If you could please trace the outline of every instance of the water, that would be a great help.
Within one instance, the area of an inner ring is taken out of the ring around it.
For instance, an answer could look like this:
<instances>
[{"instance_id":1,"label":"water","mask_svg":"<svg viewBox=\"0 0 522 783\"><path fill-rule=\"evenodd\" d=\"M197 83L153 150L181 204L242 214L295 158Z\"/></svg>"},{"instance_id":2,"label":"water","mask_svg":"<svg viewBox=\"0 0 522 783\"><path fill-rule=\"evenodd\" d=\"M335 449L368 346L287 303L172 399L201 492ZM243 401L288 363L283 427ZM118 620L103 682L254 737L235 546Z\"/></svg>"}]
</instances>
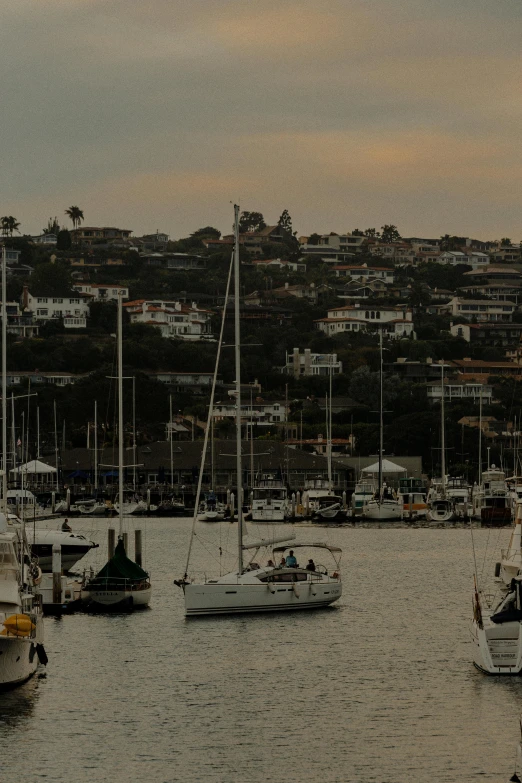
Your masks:
<instances>
[{"instance_id":1,"label":"water","mask_svg":"<svg viewBox=\"0 0 522 783\"><path fill-rule=\"evenodd\" d=\"M299 540L325 540L343 546L343 598L332 609L300 614L184 619L182 592L171 581L183 573L190 520L156 520L146 522L147 560L153 576L154 595L151 610L123 616L78 615L46 620L47 676L0 697L0 740L3 750L1 782L148 783L235 783L283 780L287 783L442 783L446 781L506 781L513 769L522 701L522 681L518 678L488 678L472 668L469 630L473 565L470 534L468 530L412 529L301 529ZM475 531L478 567L491 574L501 545L505 545L509 531ZM206 535L234 536L236 526L223 522ZM209 552L200 556L200 565L210 568L213 562ZM105 538L106 520L92 523Z\"/></svg>"}]
</instances>

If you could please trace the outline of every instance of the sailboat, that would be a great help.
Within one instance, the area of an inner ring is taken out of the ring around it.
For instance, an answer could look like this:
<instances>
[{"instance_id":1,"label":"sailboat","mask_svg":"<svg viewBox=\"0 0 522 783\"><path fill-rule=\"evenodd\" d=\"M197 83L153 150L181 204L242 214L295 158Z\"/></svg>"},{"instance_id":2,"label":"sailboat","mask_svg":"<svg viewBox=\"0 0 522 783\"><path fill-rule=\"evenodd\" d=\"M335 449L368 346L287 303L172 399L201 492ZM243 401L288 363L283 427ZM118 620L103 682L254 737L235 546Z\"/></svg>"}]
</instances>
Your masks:
<instances>
[{"instance_id":1,"label":"sailboat","mask_svg":"<svg viewBox=\"0 0 522 783\"><path fill-rule=\"evenodd\" d=\"M383 334L382 327L379 331L380 339L379 343L380 353L379 376L379 413L380 417L379 428L378 482L377 490L373 498L366 501L363 507L362 515L364 519L375 520L393 520L402 518L402 504L394 495L393 490L383 482L383 455L384 449L383 436Z\"/></svg>"},{"instance_id":2,"label":"sailboat","mask_svg":"<svg viewBox=\"0 0 522 783\"><path fill-rule=\"evenodd\" d=\"M13 687L29 679L36 671L39 662L46 664L47 658L43 645L44 632L41 602L35 591L35 584L42 574L35 561L31 562L23 517L20 527L9 527L7 517L7 389L6 341L7 325L6 300L6 251L4 246L2 256L2 299L1 306L2 328L2 456L3 463L2 478L2 497L0 519L0 626L0 690Z\"/></svg>"},{"instance_id":3,"label":"sailboat","mask_svg":"<svg viewBox=\"0 0 522 783\"><path fill-rule=\"evenodd\" d=\"M149 575L140 565L128 558L125 550L123 524L124 510L124 464L123 455L124 451L123 434L123 361L122 338L122 298L120 294L118 301L118 328L117 332L118 348L118 469L119 491L118 513L119 523L118 538L114 553L103 568L93 578L88 578L82 588L82 599L94 609L118 609L143 607L149 604L151 597L151 587Z\"/></svg>"},{"instance_id":4,"label":"sailboat","mask_svg":"<svg viewBox=\"0 0 522 783\"><path fill-rule=\"evenodd\" d=\"M199 516L200 521L215 522L223 520L225 515L225 505L219 501L214 491L214 418L211 414L211 429L210 433L211 441L210 449L211 463L211 474L210 489L207 493L204 500L200 503Z\"/></svg>"},{"instance_id":5,"label":"sailboat","mask_svg":"<svg viewBox=\"0 0 522 783\"><path fill-rule=\"evenodd\" d=\"M190 579L188 571L197 518L195 514L184 576L175 583L184 590L185 616L308 609L326 606L341 598L342 586L339 566L341 549L324 544L312 544L307 546L329 551L334 560L334 567L329 570L323 565L313 564L313 569L300 568L292 551L284 564L276 566L271 558L266 567L260 567L256 560L259 549L272 546L272 553L276 553L275 543L281 543L281 539L268 540L262 539L248 544L244 543L244 524L241 497L242 460L241 443L240 302L239 261L239 208L236 204L234 208L234 289L235 355L236 385L235 399L236 409L236 468L238 497L237 508L237 569L212 579ZM252 550L253 554L247 562L246 552Z\"/></svg>"},{"instance_id":6,"label":"sailboat","mask_svg":"<svg viewBox=\"0 0 522 783\"><path fill-rule=\"evenodd\" d=\"M427 519L433 522L444 522L453 520L456 516L455 511L455 501L447 495L447 489L446 461L445 432L445 407L444 366L445 365L441 364L441 477L440 481L434 480L428 493L427 502L428 504Z\"/></svg>"},{"instance_id":7,"label":"sailboat","mask_svg":"<svg viewBox=\"0 0 522 783\"><path fill-rule=\"evenodd\" d=\"M333 489L332 452L332 369L330 366L329 379L329 394L326 399L326 421L327 443L327 459L328 481L327 492L322 494L317 494L312 504L309 490L308 492L308 500L313 509L312 514L312 520L316 522L325 523L338 523L346 521L347 515L344 502L342 497L334 494Z\"/></svg>"},{"instance_id":8,"label":"sailboat","mask_svg":"<svg viewBox=\"0 0 522 783\"><path fill-rule=\"evenodd\" d=\"M510 537L507 549L501 549L501 560L496 565L495 576L500 577L501 581L507 586L511 584L511 580L517 576L522 570L522 501L517 503L515 520Z\"/></svg>"}]
</instances>

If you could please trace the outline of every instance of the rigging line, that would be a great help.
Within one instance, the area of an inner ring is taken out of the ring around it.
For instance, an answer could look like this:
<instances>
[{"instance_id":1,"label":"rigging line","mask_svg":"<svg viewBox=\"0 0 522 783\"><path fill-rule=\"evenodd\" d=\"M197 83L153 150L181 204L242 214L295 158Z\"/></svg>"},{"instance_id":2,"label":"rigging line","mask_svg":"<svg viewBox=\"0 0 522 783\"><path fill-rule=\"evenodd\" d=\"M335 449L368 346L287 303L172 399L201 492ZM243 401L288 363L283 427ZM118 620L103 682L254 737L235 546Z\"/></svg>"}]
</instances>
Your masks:
<instances>
[{"instance_id":1,"label":"rigging line","mask_svg":"<svg viewBox=\"0 0 522 783\"><path fill-rule=\"evenodd\" d=\"M194 511L192 525L192 535L190 536L184 575L186 579L189 565L198 513L200 500L204 466L212 420L216 385L224 333L225 321L234 261L234 252L231 258L223 308L217 352L210 398L207 420L201 457ZM236 400L236 404L240 405L240 400ZM238 477L238 485L239 483L241 477ZM241 497L237 500L241 503Z\"/></svg>"},{"instance_id":2,"label":"rigging line","mask_svg":"<svg viewBox=\"0 0 522 783\"><path fill-rule=\"evenodd\" d=\"M484 556L481 573L481 577L482 577L484 573L486 558L488 553L490 534L491 536L491 528L488 529L488 534L486 542L486 544L484 552Z\"/></svg>"},{"instance_id":3,"label":"rigging line","mask_svg":"<svg viewBox=\"0 0 522 783\"><path fill-rule=\"evenodd\" d=\"M477 569L477 563L475 545L473 533L473 526L472 519L470 519L470 530L472 545L472 549L474 565L474 570L475 578L477 586L477 589L480 589L479 584Z\"/></svg>"}]
</instances>

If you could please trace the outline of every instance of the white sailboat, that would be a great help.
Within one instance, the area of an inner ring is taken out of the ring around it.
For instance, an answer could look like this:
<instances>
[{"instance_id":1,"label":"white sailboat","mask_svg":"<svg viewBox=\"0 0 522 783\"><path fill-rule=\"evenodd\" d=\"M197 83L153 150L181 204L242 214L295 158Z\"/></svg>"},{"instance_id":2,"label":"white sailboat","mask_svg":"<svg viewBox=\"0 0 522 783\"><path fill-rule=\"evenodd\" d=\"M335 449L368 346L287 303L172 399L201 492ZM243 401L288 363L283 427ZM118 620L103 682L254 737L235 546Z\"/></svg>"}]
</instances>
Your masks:
<instances>
[{"instance_id":1,"label":"white sailboat","mask_svg":"<svg viewBox=\"0 0 522 783\"><path fill-rule=\"evenodd\" d=\"M522 502L518 502L516 508L516 516L507 549L501 549L501 559L496 567L497 575L506 586L510 585L513 578L514 578L522 571Z\"/></svg>"},{"instance_id":2,"label":"white sailboat","mask_svg":"<svg viewBox=\"0 0 522 783\"><path fill-rule=\"evenodd\" d=\"M289 560L292 565L275 567L272 560L262 569L255 560L258 549L272 544L272 552L280 551L273 546L275 542L263 540L248 544L243 543L244 527L241 497L242 459L241 450L241 403L239 277L239 207L235 205L234 236L234 289L236 396L236 470L238 490L237 523L237 569L214 579L191 579L188 572L192 546L195 535L194 530L197 519L195 514L184 577L176 582L184 591L185 612L187 616L249 612L259 612L317 608L329 605L340 598L342 589L339 567L340 549L323 544L310 546L319 546L321 550L328 550L334 557L335 566L331 570L316 564L313 571L299 567L293 554ZM254 555L245 563L247 550L254 550Z\"/></svg>"},{"instance_id":3,"label":"white sailboat","mask_svg":"<svg viewBox=\"0 0 522 783\"><path fill-rule=\"evenodd\" d=\"M113 555L97 575L87 580L82 589L82 600L90 604L91 608L111 609L144 607L149 604L151 597L151 587L149 575L141 566L127 557L124 542L123 528L124 506L124 481L123 404L123 362L122 339L122 299L120 294L118 301L118 461L119 500L118 505L119 528L117 544Z\"/></svg>"},{"instance_id":4,"label":"white sailboat","mask_svg":"<svg viewBox=\"0 0 522 783\"><path fill-rule=\"evenodd\" d=\"M211 465L211 474L210 489L201 503L199 510L199 520L207 522L215 522L223 520L225 515L226 509L224 504L219 501L213 489L214 485L214 418L212 414L210 419L211 423L210 437L211 441L210 447Z\"/></svg>"},{"instance_id":5,"label":"white sailboat","mask_svg":"<svg viewBox=\"0 0 522 783\"><path fill-rule=\"evenodd\" d=\"M377 490L373 498L366 501L362 510L362 515L364 519L373 520L394 520L402 518L402 504L394 495L393 491L383 481L383 454L384 450L383 437L383 337L382 328L379 331L380 338L379 393L379 412L380 416L379 431L378 482Z\"/></svg>"},{"instance_id":6,"label":"white sailboat","mask_svg":"<svg viewBox=\"0 0 522 783\"><path fill-rule=\"evenodd\" d=\"M455 506L454 500L447 495L446 457L445 436L445 407L444 366L442 363L441 368L441 477L440 481L433 480L428 494L427 501L428 506L427 515L427 519L433 522L446 522L456 519Z\"/></svg>"},{"instance_id":7,"label":"white sailboat","mask_svg":"<svg viewBox=\"0 0 522 783\"><path fill-rule=\"evenodd\" d=\"M7 325L6 302L6 253L4 245L2 256L2 301L1 306L2 328L2 456L3 463L2 476L2 498L0 518L0 623L2 627L0 634L0 690L13 687L29 679L36 671L39 661L44 664L48 661L43 646L44 634L41 602L35 591L35 582L41 573L36 564L30 561L24 522L18 528L9 527L7 521L7 401L6 329Z\"/></svg>"}]
</instances>

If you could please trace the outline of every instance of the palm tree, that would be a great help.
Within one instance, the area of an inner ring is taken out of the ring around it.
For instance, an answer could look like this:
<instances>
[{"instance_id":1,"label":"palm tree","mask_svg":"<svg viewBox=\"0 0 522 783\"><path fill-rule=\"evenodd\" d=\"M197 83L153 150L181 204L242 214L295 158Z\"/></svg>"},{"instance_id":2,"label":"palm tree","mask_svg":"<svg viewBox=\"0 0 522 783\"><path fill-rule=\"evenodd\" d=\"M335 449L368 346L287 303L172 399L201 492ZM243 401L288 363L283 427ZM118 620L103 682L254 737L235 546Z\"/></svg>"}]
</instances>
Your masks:
<instances>
[{"instance_id":1,"label":"palm tree","mask_svg":"<svg viewBox=\"0 0 522 783\"><path fill-rule=\"evenodd\" d=\"M73 224L74 229L81 224L84 218L83 211L79 207L75 206L71 206L71 207L65 210L65 214L70 217Z\"/></svg>"},{"instance_id":2,"label":"palm tree","mask_svg":"<svg viewBox=\"0 0 522 783\"><path fill-rule=\"evenodd\" d=\"M3 237L8 235L12 237L15 231L19 233L19 229L20 223L12 216L5 216L0 218L0 224Z\"/></svg>"}]
</instances>

